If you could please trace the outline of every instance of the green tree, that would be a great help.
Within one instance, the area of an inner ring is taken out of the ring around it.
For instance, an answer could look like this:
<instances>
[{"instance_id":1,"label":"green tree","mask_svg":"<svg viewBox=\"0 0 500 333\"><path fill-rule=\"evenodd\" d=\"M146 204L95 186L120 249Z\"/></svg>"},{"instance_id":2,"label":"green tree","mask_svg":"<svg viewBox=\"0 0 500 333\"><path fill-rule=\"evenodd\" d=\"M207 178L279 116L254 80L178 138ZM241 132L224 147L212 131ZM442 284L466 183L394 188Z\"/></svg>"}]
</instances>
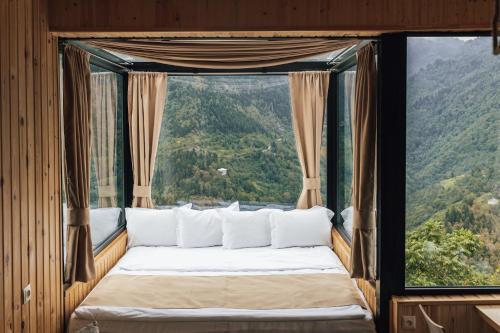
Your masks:
<instances>
[{"instance_id":1,"label":"green tree","mask_svg":"<svg viewBox=\"0 0 500 333\"><path fill-rule=\"evenodd\" d=\"M479 236L471 231L459 227L448 233L443 222L435 219L431 219L407 234L406 253L406 282L408 286L450 286L499 284L498 271L491 275L480 272L470 260L480 253L483 246Z\"/></svg>"}]
</instances>

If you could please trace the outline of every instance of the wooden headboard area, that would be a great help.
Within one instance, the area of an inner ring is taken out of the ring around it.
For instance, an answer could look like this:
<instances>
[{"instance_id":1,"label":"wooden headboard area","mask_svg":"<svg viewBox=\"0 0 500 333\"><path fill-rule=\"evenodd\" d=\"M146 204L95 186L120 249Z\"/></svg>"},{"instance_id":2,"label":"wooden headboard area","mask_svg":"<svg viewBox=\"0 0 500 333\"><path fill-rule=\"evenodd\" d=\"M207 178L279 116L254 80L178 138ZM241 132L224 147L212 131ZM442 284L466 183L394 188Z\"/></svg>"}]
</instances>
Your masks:
<instances>
[{"instance_id":1,"label":"wooden headboard area","mask_svg":"<svg viewBox=\"0 0 500 333\"><path fill-rule=\"evenodd\" d=\"M66 326L72 313L90 292L95 286L126 252L127 246L127 232L124 231L116 237L112 242L96 255L95 260L96 278L88 283L84 283L78 282L67 288L64 292L64 315Z\"/></svg>"},{"instance_id":2,"label":"wooden headboard area","mask_svg":"<svg viewBox=\"0 0 500 333\"><path fill-rule=\"evenodd\" d=\"M345 267L350 271L350 262L351 250L349 245L344 239L336 228L332 228L332 236L333 250L338 256ZM357 284L359 288L363 293L368 304L372 312L375 314L377 313L376 304L377 304L376 297L376 289L374 284L362 279L356 279Z\"/></svg>"}]
</instances>

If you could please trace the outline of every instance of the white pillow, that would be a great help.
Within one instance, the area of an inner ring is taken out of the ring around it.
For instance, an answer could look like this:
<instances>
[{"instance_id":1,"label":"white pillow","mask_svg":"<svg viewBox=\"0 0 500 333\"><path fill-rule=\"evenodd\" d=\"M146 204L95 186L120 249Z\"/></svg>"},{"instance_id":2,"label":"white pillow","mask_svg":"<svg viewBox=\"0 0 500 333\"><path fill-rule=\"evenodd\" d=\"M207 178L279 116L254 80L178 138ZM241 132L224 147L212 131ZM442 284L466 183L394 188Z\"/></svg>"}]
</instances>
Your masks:
<instances>
[{"instance_id":1,"label":"white pillow","mask_svg":"<svg viewBox=\"0 0 500 333\"><path fill-rule=\"evenodd\" d=\"M125 208L126 214L128 238L128 247L141 246L175 246L177 243L177 237L176 233L177 225L177 219L173 209L160 209L138 208ZM189 210L193 204L188 204L181 207L181 210Z\"/></svg>"},{"instance_id":2,"label":"white pillow","mask_svg":"<svg viewBox=\"0 0 500 333\"><path fill-rule=\"evenodd\" d=\"M351 206L345 209L340 213L344 221L347 222L348 220L352 220L353 212L353 206Z\"/></svg>"},{"instance_id":3,"label":"white pillow","mask_svg":"<svg viewBox=\"0 0 500 333\"><path fill-rule=\"evenodd\" d=\"M189 209L174 209L178 221L177 230L177 246L185 248L206 247L222 245L222 218L219 212L228 211L239 211L239 203L236 202L225 208L201 210L201 211Z\"/></svg>"},{"instance_id":4,"label":"white pillow","mask_svg":"<svg viewBox=\"0 0 500 333\"><path fill-rule=\"evenodd\" d=\"M113 207L103 208L90 209L90 225L92 242L92 246L95 247L100 244L105 240L115 231L116 231L119 224L120 219L121 208Z\"/></svg>"},{"instance_id":5,"label":"white pillow","mask_svg":"<svg viewBox=\"0 0 500 333\"><path fill-rule=\"evenodd\" d=\"M342 211L341 214L342 217L344 221L343 224L343 226L347 232L350 237L352 238L353 226L353 207L351 206Z\"/></svg>"},{"instance_id":6,"label":"white pillow","mask_svg":"<svg viewBox=\"0 0 500 333\"><path fill-rule=\"evenodd\" d=\"M316 206L310 209L298 209L290 211L278 212L272 212L270 216L271 228L271 244L273 248L282 248L298 246L331 246L331 231L332 225L329 216L333 216L333 212L323 207Z\"/></svg>"},{"instance_id":7,"label":"white pillow","mask_svg":"<svg viewBox=\"0 0 500 333\"><path fill-rule=\"evenodd\" d=\"M223 219L222 223L223 237L222 243L224 248L231 249L268 246L271 244L270 215L273 210L267 209L263 209L255 211L247 211L239 212L230 211L220 212Z\"/></svg>"}]
</instances>

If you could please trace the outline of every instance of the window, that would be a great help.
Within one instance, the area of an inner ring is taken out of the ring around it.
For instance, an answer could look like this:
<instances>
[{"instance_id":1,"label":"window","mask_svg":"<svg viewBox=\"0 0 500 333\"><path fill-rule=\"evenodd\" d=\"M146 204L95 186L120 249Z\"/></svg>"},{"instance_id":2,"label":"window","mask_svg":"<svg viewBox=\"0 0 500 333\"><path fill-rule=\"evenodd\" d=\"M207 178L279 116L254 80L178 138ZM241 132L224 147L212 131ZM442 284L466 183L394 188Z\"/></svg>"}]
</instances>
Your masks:
<instances>
[{"instance_id":1,"label":"window","mask_svg":"<svg viewBox=\"0 0 500 333\"><path fill-rule=\"evenodd\" d=\"M123 138L124 134L123 119L123 79L121 75L92 64L91 69L91 105L92 111L91 130L91 139L92 143L90 173L90 217L91 237L93 249L96 250L104 244L124 225L123 210L124 205L123 176L124 161L123 156ZM66 232L66 201L63 195L63 208L64 232Z\"/></svg>"},{"instance_id":2,"label":"window","mask_svg":"<svg viewBox=\"0 0 500 333\"><path fill-rule=\"evenodd\" d=\"M290 208L294 207L302 187L302 175L296 149L291 117L288 75L276 75L176 76L170 75L168 81L168 94L161 129L152 188L152 195L156 206L176 205L189 201L200 207L217 206L225 202L239 200L243 209L253 209L268 205ZM326 150L322 149L322 194L326 193Z\"/></svg>"},{"instance_id":3,"label":"window","mask_svg":"<svg viewBox=\"0 0 500 333\"><path fill-rule=\"evenodd\" d=\"M337 209L340 213L339 219L348 235L351 236L352 232L352 166L353 162L352 139L352 110L354 102L354 88L356 72L356 66L349 69L338 74L338 92L337 133L337 166Z\"/></svg>"},{"instance_id":4,"label":"window","mask_svg":"<svg viewBox=\"0 0 500 333\"><path fill-rule=\"evenodd\" d=\"M500 127L500 61L491 54L491 38L410 37L407 44L406 188L406 287L500 285L500 207L498 203L500 188L499 184L500 156L498 151Z\"/></svg>"}]
</instances>

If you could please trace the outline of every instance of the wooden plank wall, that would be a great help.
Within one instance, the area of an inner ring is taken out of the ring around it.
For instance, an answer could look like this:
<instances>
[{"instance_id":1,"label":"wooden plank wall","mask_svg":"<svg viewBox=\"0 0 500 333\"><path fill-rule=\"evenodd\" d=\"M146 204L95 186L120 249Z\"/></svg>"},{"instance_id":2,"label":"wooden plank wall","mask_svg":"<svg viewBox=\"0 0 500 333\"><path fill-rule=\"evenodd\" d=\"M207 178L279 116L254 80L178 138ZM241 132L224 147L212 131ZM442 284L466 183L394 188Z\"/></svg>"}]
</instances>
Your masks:
<instances>
[{"instance_id":1,"label":"wooden plank wall","mask_svg":"<svg viewBox=\"0 0 500 333\"><path fill-rule=\"evenodd\" d=\"M102 32L123 32L121 36L130 35L125 32L142 32L150 36L153 31L165 36L167 32L221 31L266 31L275 33L281 31L294 31L355 34L385 31L410 30L484 30L490 28L493 12L494 0L352 0L348 1L336 0L219 0L215 1L199 0L141 0L102 0L98 1L78 0L51 0L50 5L50 31L65 32Z\"/></svg>"},{"instance_id":2,"label":"wooden plank wall","mask_svg":"<svg viewBox=\"0 0 500 333\"><path fill-rule=\"evenodd\" d=\"M48 33L47 0L20 0L14 1L0 0L0 7L0 176L0 284L0 332L63 332L62 308L61 235L60 176L61 164L60 160L59 113L57 62L57 38ZM30 283L32 292L31 301L22 305L21 296L22 288Z\"/></svg>"},{"instance_id":3,"label":"wooden plank wall","mask_svg":"<svg viewBox=\"0 0 500 333\"><path fill-rule=\"evenodd\" d=\"M437 323L445 327L446 332L461 333L494 333L495 331L482 320L474 308L475 305L484 304L500 304L500 294L488 294L484 295L467 295L445 296L396 296L391 299L391 333L428 333L423 317L418 308L418 304L422 304L427 314ZM410 330L402 329L401 322L404 315L416 316L416 330Z\"/></svg>"},{"instance_id":4,"label":"wooden plank wall","mask_svg":"<svg viewBox=\"0 0 500 333\"><path fill-rule=\"evenodd\" d=\"M94 287L125 253L127 248L127 234L125 230L117 237L104 249L95 257L96 275L95 279L87 283L76 283L64 291L64 312L65 322L67 323L69 318L73 312Z\"/></svg>"},{"instance_id":5,"label":"wooden plank wall","mask_svg":"<svg viewBox=\"0 0 500 333\"><path fill-rule=\"evenodd\" d=\"M333 249L344 265L350 271L350 260L351 252L350 247L347 243L342 237L336 228L332 228L332 239ZM362 279L356 279L357 284L359 288L363 293L368 304L372 312L375 314L377 313L377 307L376 290L375 285L369 282Z\"/></svg>"}]
</instances>

